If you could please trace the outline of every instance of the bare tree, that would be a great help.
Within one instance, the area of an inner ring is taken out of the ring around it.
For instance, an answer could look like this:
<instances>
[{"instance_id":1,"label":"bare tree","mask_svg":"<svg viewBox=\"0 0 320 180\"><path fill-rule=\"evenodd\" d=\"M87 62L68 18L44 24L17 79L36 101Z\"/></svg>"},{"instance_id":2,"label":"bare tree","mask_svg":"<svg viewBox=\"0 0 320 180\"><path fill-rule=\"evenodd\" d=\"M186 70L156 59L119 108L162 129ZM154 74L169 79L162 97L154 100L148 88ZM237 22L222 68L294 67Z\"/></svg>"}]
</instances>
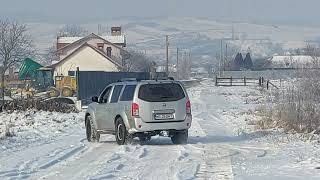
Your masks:
<instances>
[{"instance_id":1,"label":"bare tree","mask_svg":"<svg viewBox=\"0 0 320 180\"><path fill-rule=\"evenodd\" d=\"M72 24L70 25L66 25L60 29L57 35L59 36L72 37L79 37L88 35L88 31L84 28L78 25Z\"/></svg>"},{"instance_id":2,"label":"bare tree","mask_svg":"<svg viewBox=\"0 0 320 180\"><path fill-rule=\"evenodd\" d=\"M2 68L0 74L2 83L1 84L1 91L2 101L4 104L4 100L5 84L4 86L5 78L5 74L10 67L15 67L22 61L26 58L34 55L34 50L32 42L31 36L27 34L27 28L25 24L20 24L16 21L4 20L0 20L0 61Z\"/></svg>"},{"instance_id":3,"label":"bare tree","mask_svg":"<svg viewBox=\"0 0 320 180\"><path fill-rule=\"evenodd\" d=\"M152 63L143 53L132 50L130 50L129 53L129 57L124 63L125 71L130 72L148 72L150 71L151 63Z\"/></svg>"},{"instance_id":4,"label":"bare tree","mask_svg":"<svg viewBox=\"0 0 320 180\"><path fill-rule=\"evenodd\" d=\"M53 45L46 49L42 57L42 59L43 59L41 63L44 65L48 65L52 64L53 61L59 61L59 57L57 53L57 48L55 43L53 43Z\"/></svg>"}]
</instances>

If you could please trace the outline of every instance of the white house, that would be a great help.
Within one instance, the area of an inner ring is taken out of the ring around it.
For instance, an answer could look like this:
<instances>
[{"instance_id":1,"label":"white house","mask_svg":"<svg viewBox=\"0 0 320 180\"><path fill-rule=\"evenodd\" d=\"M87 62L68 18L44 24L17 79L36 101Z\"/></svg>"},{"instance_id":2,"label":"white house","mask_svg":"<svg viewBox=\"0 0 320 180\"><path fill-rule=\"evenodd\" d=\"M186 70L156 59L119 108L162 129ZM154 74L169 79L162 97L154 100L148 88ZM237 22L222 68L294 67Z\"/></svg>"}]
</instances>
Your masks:
<instances>
[{"instance_id":1,"label":"white house","mask_svg":"<svg viewBox=\"0 0 320 180\"><path fill-rule=\"evenodd\" d=\"M102 37L97 35L93 33L85 37L57 37L57 50L56 52L58 57L57 61L52 62L52 65L48 66L48 68L52 68L54 72L54 76L59 75L73 75L78 66L81 71L105 71L109 72L120 71L122 68L123 61L127 58L129 54L124 48L126 44L125 36L121 34L121 27L112 27L112 36L106 36Z\"/></svg>"},{"instance_id":2,"label":"white house","mask_svg":"<svg viewBox=\"0 0 320 180\"><path fill-rule=\"evenodd\" d=\"M57 54L59 58L59 61L65 58L66 57L81 46L82 44L87 43L97 48L101 51L103 52L109 57L115 60L120 62L124 59L127 54L127 51L123 49L123 47L115 44L105 39L104 38L92 33L92 34L82 38L78 37L58 37L57 42ZM116 37L115 39L112 40L116 40Z\"/></svg>"},{"instance_id":3,"label":"white house","mask_svg":"<svg viewBox=\"0 0 320 180\"><path fill-rule=\"evenodd\" d=\"M95 47L88 43L84 43L79 47L66 56L65 56L58 62L47 67L54 69L54 76L61 75L66 76L70 75L73 76L75 71L76 71L78 66L81 71L101 71L116 72L121 70L122 66L117 62L108 56L103 52L99 49Z\"/></svg>"}]
</instances>

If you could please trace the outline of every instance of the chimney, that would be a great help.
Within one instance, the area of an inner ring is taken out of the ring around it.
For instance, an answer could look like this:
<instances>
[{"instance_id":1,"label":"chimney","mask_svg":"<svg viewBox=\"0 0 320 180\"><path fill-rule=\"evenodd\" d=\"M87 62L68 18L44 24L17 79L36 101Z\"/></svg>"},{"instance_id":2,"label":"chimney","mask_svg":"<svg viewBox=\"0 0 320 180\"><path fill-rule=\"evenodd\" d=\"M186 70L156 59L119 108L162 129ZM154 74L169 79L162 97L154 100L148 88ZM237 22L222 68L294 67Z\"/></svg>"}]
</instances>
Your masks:
<instances>
[{"instance_id":1,"label":"chimney","mask_svg":"<svg viewBox=\"0 0 320 180\"><path fill-rule=\"evenodd\" d=\"M121 36L121 27L111 27L111 35L114 36Z\"/></svg>"}]
</instances>

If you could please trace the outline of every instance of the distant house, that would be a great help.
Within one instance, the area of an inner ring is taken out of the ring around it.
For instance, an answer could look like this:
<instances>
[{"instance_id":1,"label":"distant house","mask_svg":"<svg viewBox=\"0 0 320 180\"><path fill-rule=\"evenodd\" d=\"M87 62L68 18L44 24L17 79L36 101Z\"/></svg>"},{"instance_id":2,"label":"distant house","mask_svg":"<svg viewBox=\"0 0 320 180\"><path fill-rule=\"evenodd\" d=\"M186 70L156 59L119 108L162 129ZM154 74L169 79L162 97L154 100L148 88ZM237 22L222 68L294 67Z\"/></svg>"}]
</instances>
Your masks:
<instances>
[{"instance_id":1,"label":"distant house","mask_svg":"<svg viewBox=\"0 0 320 180\"><path fill-rule=\"evenodd\" d=\"M126 36L121 34L121 27L113 27L111 30L111 36L99 36L93 33L85 37L57 37L57 51L58 61L55 61L48 67L54 69L54 75L73 75L75 70L79 67L80 71L120 71L122 68L123 62L128 56L128 52L124 49L126 46Z\"/></svg>"},{"instance_id":2,"label":"distant house","mask_svg":"<svg viewBox=\"0 0 320 180\"><path fill-rule=\"evenodd\" d=\"M292 69L304 67L312 67L313 64L317 62L315 61L320 61L320 57L315 57L303 55L287 55L285 56L274 56L268 59L271 63L271 67L273 68L288 69Z\"/></svg>"},{"instance_id":3,"label":"distant house","mask_svg":"<svg viewBox=\"0 0 320 180\"><path fill-rule=\"evenodd\" d=\"M18 80L18 76L19 70L14 68L9 68L5 73L5 80L9 81L14 80ZM3 66L0 66L0 72L2 75L3 67ZM2 80L2 77L0 77L0 80Z\"/></svg>"}]
</instances>

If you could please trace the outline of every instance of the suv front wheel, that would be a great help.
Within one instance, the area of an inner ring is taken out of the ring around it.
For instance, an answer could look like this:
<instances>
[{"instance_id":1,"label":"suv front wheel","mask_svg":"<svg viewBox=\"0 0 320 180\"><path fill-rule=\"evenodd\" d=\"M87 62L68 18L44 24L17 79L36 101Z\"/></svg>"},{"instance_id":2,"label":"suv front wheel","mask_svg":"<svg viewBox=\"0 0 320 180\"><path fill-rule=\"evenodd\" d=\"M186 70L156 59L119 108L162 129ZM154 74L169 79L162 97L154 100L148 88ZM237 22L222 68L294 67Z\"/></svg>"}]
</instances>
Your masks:
<instances>
[{"instance_id":1,"label":"suv front wheel","mask_svg":"<svg viewBox=\"0 0 320 180\"><path fill-rule=\"evenodd\" d=\"M127 132L126 127L121 117L120 117L116 120L115 125L115 137L118 145L122 145L130 143L132 138L131 139L131 135Z\"/></svg>"},{"instance_id":2,"label":"suv front wheel","mask_svg":"<svg viewBox=\"0 0 320 180\"><path fill-rule=\"evenodd\" d=\"M86 134L88 142L99 142L100 138L100 134L97 131L95 127L91 116L89 116L91 115L87 116L85 122L86 130Z\"/></svg>"},{"instance_id":3,"label":"suv front wheel","mask_svg":"<svg viewBox=\"0 0 320 180\"><path fill-rule=\"evenodd\" d=\"M185 144L187 143L188 135L188 130L183 130L185 131L178 131L174 132L172 136L171 135L171 139L173 143L174 144Z\"/></svg>"}]
</instances>

